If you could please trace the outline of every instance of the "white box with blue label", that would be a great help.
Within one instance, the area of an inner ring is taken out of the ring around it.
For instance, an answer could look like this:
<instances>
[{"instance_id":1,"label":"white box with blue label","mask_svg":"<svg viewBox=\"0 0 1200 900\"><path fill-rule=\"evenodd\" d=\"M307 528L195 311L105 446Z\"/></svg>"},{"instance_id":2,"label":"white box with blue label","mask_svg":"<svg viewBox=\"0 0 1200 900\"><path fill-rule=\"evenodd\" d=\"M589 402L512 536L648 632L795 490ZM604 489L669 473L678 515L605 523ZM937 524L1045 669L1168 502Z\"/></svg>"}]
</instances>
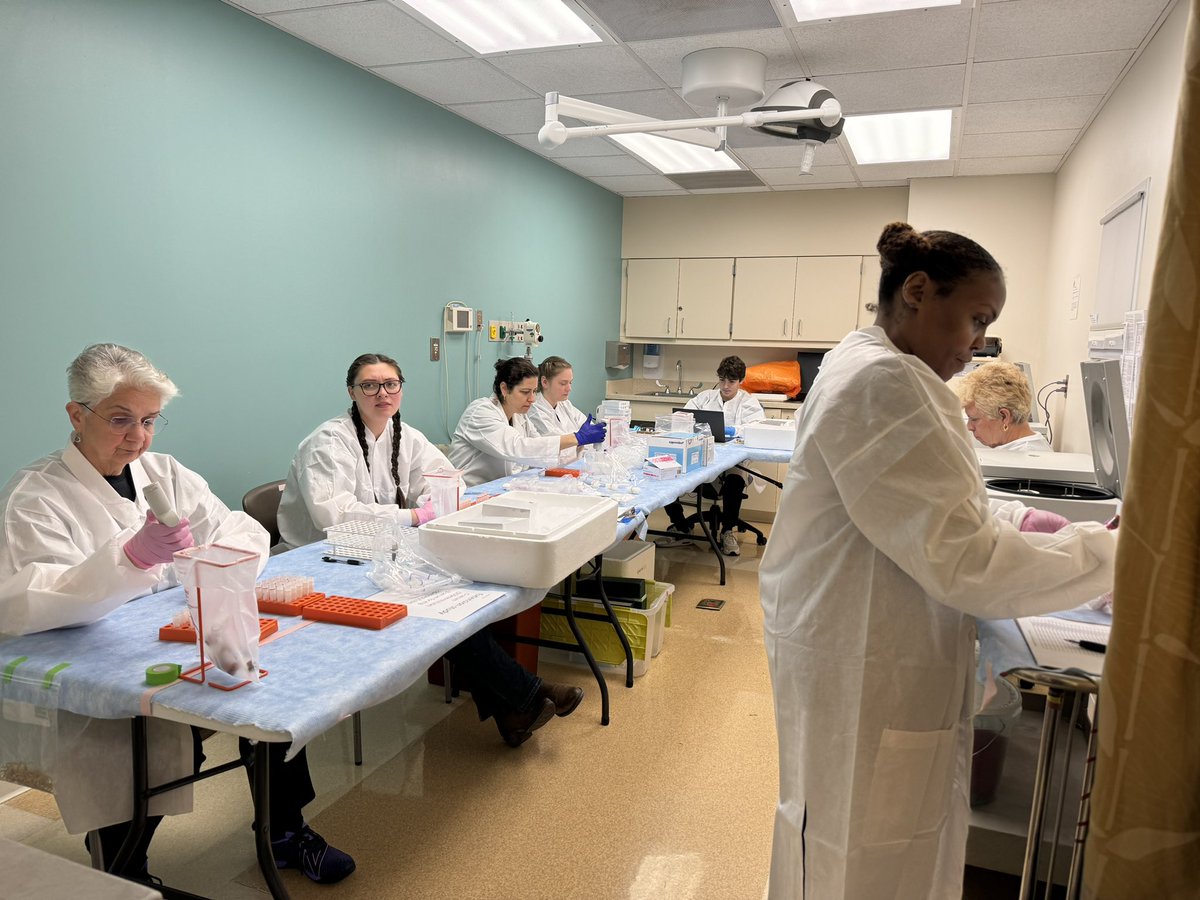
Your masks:
<instances>
[{"instance_id":1,"label":"white box with blue label","mask_svg":"<svg viewBox=\"0 0 1200 900\"><path fill-rule=\"evenodd\" d=\"M678 461L682 472L686 473L704 465L704 452L703 439L699 434L677 433L666 433L664 434L653 434L648 437L648 455L652 457L663 455L670 455Z\"/></svg>"}]
</instances>

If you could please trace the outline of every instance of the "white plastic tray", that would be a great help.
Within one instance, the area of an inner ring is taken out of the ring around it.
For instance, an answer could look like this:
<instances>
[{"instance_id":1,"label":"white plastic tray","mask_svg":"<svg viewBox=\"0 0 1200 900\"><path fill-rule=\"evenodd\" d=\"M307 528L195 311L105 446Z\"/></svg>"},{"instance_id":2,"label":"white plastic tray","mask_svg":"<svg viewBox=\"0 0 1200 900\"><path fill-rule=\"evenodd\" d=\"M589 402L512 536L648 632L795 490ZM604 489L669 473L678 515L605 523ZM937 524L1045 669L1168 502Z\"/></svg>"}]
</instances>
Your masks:
<instances>
[{"instance_id":1,"label":"white plastic tray","mask_svg":"<svg viewBox=\"0 0 1200 900\"><path fill-rule=\"evenodd\" d=\"M514 491L434 520L418 528L421 546L435 555L446 569L470 580L536 588L550 588L611 545L615 536L617 505L613 499L594 496Z\"/></svg>"}]
</instances>

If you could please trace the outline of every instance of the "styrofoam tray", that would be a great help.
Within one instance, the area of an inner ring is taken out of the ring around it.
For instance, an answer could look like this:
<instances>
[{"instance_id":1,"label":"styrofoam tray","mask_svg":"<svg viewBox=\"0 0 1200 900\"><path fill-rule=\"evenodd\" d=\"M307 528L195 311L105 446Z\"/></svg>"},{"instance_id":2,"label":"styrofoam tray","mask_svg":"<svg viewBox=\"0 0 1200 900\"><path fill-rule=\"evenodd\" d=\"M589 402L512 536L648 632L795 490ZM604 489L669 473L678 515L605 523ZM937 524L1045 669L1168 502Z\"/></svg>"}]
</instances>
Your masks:
<instances>
[{"instance_id":1,"label":"styrofoam tray","mask_svg":"<svg viewBox=\"0 0 1200 900\"><path fill-rule=\"evenodd\" d=\"M470 580L536 588L550 588L611 545L615 536L617 504L608 497L519 491L513 491L426 523L418 529L421 546L435 555L446 569Z\"/></svg>"},{"instance_id":2,"label":"styrofoam tray","mask_svg":"<svg viewBox=\"0 0 1200 900\"><path fill-rule=\"evenodd\" d=\"M743 442L746 447L763 449L794 450L797 434L796 423L791 419L781 420L767 419L743 426Z\"/></svg>"}]
</instances>

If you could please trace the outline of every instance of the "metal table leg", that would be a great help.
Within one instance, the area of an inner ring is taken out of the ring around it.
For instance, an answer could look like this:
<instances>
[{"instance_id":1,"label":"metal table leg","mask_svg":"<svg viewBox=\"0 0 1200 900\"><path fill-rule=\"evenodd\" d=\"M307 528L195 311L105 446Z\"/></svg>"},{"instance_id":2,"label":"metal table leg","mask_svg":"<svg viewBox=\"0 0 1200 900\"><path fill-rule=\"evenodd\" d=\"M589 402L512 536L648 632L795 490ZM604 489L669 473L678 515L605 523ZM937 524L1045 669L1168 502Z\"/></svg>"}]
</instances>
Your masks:
<instances>
[{"instance_id":1,"label":"metal table leg","mask_svg":"<svg viewBox=\"0 0 1200 900\"><path fill-rule=\"evenodd\" d=\"M565 584L564 599L564 611L570 629L588 665L597 681L601 695L602 708L601 725L608 725L610 718L609 695L607 685L582 632L576 620L573 605L573 598L576 581L576 573L572 573L568 578Z\"/></svg>"},{"instance_id":2,"label":"metal table leg","mask_svg":"<svg viewBox=\"0 0 1200 900\"><path fill-rule=\"evenodd\" d=\"M726 585L726 568L723 555L712 532L708 527L703 510L703 485L695 491L696 508L700 526L705 537L708 541L712 550L718 561L720 573L720 585Z\"/></svg>"},{"instance_id":3,"label":"metal table leg","mask_svg":"<svg viewBox=\"0 0 1200 900\"><path fill-rule=\"evenodd\" d=\"M269 742L258 741L254 749L253 782L254 822L255 840L258 863L272 897L278 900L287 900L289 895L280 878L271 845L270 825Z\"/></svg>"}]
</instances>

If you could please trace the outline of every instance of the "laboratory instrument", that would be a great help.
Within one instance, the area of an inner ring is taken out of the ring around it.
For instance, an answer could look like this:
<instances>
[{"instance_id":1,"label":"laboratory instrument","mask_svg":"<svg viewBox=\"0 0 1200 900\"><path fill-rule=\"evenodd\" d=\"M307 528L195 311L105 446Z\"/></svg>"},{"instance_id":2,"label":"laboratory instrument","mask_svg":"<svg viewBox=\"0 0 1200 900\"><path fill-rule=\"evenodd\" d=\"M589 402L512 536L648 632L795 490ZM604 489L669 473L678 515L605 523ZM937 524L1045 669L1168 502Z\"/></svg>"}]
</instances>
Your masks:
<instances>
[{"instance_id":1,"label":"laboratory instrument","mask_svg":"<svg viewBox=\"0 0 1200 900\"><path fill-rule=\"evenodd\" d=\"M152 481L144 488L143 495L159 522L170 527L178 526L180 520L170 499L160 484Z\"/></svg>"}]
</instances>

